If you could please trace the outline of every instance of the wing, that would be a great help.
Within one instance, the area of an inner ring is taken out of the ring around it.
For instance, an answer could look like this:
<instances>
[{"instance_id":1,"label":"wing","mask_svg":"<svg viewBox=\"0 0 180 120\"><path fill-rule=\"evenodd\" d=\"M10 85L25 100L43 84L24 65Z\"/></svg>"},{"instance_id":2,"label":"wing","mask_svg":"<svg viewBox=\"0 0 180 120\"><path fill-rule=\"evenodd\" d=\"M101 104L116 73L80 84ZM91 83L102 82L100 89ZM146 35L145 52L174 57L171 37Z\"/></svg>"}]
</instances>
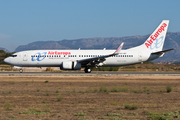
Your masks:
<instances>
[{"instance_id":1,"label":"wing","mask_svg":"<svg viewBox=\"0 0 180 120\"><path fill-rule=\"evenodd\" d=\"M76 61L80 63L82 63L80 64L84 67L88 65L89 66L95 66L99 64L100 63L101 63L107 59L104 59L112 56L117 55L120 53L120 52L124 43L122 43L114 53L108 55L104 55L97 57L89 58Z\"/></svg>"}]
</instances>

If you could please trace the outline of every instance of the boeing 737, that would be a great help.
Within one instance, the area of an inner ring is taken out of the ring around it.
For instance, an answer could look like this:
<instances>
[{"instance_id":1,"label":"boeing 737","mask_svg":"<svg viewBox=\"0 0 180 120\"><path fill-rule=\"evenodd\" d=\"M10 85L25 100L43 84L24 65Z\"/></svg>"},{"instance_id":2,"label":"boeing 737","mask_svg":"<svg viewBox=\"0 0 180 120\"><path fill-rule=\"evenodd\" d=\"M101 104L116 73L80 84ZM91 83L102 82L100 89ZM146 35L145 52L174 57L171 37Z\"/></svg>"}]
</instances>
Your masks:
<instances>
[{"instance_id":1,"label":"boeing 737","mask_svg":"<svg viewBox=\"0 0 180 120\"><path fill-rule=\"evenodd\" d=\"M61 70L79 70L82 68L84 68L85 73L90 73L92 67L116 66L122 66L135 64L140 63L142 63L146 61L151 61L157 58L162 57L163 57L165 53L174 49L163 50L162 51L163 47L168 27L169 21L170 20L163 20L160 24L155 30L143 44L135 47L124 50L121 50L123 46L124 42L119 46L117 50L105 50L107 49L101 50L53 50L31 50L18 52L5 59L4 60L5 63L15 66L16 68L20 68L20 72L23 72L22 67L60 67Z\"/></svg>"}]
</instances>

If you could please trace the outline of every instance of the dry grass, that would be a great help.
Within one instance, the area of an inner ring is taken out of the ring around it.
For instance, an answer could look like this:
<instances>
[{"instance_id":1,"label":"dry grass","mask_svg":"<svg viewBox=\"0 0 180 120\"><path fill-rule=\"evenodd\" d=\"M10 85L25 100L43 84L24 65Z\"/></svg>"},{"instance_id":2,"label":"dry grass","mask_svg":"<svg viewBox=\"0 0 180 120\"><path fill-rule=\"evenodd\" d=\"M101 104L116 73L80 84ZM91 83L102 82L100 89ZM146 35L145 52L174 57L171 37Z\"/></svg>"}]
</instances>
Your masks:
<instances>
[{"instance_id":1,"label":"dry grass","mask_svg":"<svg viewBox=\"0 0 180 120\"><path fill-rule=\"evenodd\" d=\"M110 119L114 118L135 119L147 119L150 115L144 113L150 112L151 114L156 113L168 113L180 110L180 97L179 93L180 81L180 76L130 76L132 75L124 76L118 76L114 75L110 76L100 76L96 75L94 76L36 76L38 77L30 76L0 76L0 119L16 119L20 120L29 119L47 119L45 118L54 119L82 119L80 118L93 119L103 118ZM166 87L171 85L172 91L167 94ZM110 91L116 88L120 88L122 89L116 92ZM127 104L131 107L136 107L136 109L127 109ZM45 83L46 80L49 83Z\"/></svg>"}]
</instances>

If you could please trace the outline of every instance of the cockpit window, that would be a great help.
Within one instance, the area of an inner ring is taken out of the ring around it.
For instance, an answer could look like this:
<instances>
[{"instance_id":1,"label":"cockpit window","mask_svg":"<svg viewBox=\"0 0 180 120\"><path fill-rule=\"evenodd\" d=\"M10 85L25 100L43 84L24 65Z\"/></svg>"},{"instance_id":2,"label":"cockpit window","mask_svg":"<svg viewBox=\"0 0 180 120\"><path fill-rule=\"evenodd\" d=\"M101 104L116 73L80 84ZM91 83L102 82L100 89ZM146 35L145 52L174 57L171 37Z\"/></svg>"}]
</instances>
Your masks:
<instances>
[{"instance_id":1,"label":"cockpit window","mask_svg":"<svg viewBox=\"0 0 180 120\"><path fill-rule=\"evenodd\" d=\"M11 57L17 57L17 55L11 55Z\"/></svg>"}]
</instances>

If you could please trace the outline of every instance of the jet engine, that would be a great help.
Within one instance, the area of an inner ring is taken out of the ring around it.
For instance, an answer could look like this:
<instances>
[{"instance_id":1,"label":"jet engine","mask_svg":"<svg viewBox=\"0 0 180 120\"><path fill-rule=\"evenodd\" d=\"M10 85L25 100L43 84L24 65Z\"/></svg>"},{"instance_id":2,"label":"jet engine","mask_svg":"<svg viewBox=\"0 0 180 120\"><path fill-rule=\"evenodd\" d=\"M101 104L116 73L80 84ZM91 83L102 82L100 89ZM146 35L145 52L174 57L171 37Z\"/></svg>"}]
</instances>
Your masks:
<instances>
[{"instance_id":1,"label":"jet engine","mask_svg":"<svg viewBox=\"0 0 180 120\"><path fill-rule=\"evenodd\" d=\"M65 61L67 62L63 62L60 68L62 70L80 70L81 68L81 63L79 63L75 61Z\"/></svg>"}]
</instances>

